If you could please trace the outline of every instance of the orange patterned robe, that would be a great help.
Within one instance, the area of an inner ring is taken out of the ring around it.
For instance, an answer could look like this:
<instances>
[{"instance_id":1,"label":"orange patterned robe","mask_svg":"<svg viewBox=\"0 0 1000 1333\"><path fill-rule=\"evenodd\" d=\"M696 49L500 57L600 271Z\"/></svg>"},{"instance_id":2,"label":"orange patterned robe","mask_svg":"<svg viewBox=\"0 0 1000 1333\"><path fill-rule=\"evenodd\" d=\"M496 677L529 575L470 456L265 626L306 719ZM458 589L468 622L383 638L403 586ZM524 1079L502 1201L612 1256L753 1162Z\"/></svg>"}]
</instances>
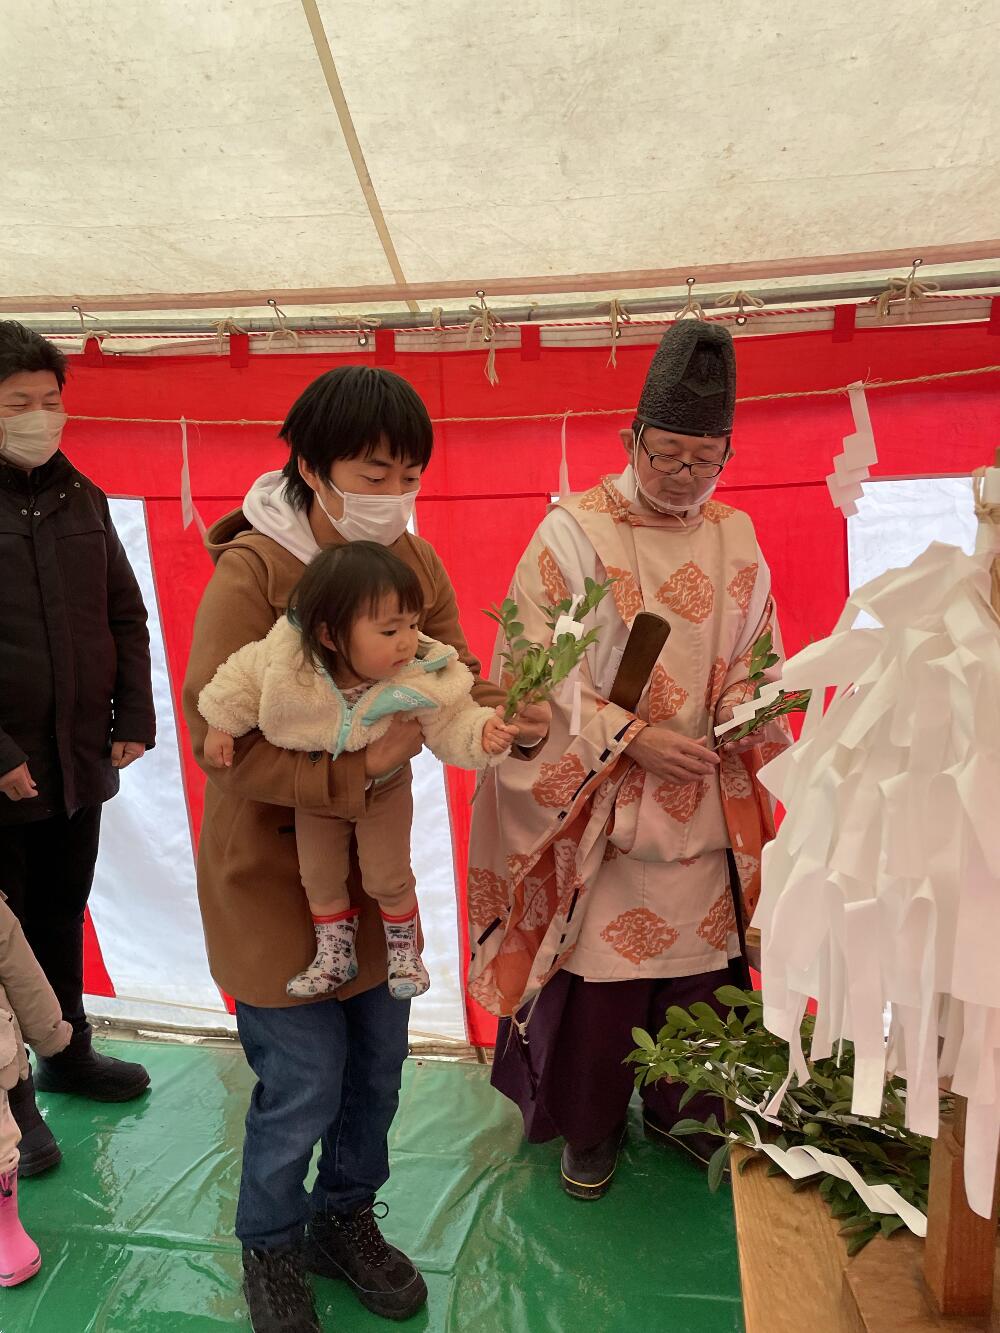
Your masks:
<instances>
[{"instance_id":1,"label":"orange patterned robe","mask_svg":"<svg viewBox=\"0 0 1000 1333\"><path fill-rule=\"evenodd\" d=\"M470 993L498 1016L514 1014L561 967L594 982L691 975L722 969L739 952L725 851L732 846L741 877L747 921L759 894L761 847L774 834L771 803L753 775L788 740L787 729L777 728L747 755L725 759L713 780L681 785L660 782L627 759L626 748L647 723L662 723L692 738L711 734L720 705L741 703L753 693L746 681L751 647L768 628L781 649L768 572L748 516L712 500L685 522L652 513L636 501L631 470L555 507L541 524L518 566L510 594L518 603L528 637L546 642L545 608L569 594L582 593L585 577L617 579L594 619L601 636L580 670L579 734L570 734L574 686L559 691L550 736L531 761L493 769L476 803L470 840L469 909L472 946ZM643 608L666 616L673 629L635 715L606 702L633 618Z\"/></svg>"}]
</instances>

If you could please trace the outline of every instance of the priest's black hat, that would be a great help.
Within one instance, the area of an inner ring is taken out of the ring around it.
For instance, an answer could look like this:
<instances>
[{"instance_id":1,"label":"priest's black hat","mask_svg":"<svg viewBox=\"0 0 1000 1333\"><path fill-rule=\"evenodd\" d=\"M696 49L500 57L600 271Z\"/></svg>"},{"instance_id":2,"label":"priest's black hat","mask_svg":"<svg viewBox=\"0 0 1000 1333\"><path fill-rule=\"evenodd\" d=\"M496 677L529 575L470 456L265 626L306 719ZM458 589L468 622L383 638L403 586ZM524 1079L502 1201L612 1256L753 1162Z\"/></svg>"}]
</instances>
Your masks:
<instances>
[{"instance_id":1,"label":"priest's black hat","mask_svg":"<svg viewBox=\"0 0 1000 1333\"><path fill-rule=\"evenodd\" d=\"M665 332L648 371L636 414L640 423L673 433L702 437L723 437L732 433L736 394L736 368L732 336L724 326L693 318L685 318L677 321Z\"/></svg>"}]
</instances>

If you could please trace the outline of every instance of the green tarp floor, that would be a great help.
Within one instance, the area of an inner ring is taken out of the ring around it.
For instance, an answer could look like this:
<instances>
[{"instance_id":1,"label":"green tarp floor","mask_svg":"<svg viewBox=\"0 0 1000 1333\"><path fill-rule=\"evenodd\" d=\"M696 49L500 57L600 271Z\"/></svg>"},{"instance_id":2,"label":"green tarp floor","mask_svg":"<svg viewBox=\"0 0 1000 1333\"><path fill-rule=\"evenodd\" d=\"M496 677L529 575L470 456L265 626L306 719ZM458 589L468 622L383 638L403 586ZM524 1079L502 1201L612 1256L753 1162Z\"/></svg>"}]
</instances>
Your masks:
<instances>
[{"instance_id":1,"label":"green tarp floor","mask_svg":"<svg viewBox=\"0 0 1000 1333\"><path fill-rule=\"evenodd\" d=\"M729 1188L712 1197L699 1170L681 1155L646 1143L634 1123L612 1193L595 1205L563 1197L557 1183L558 1146L523 1144L518 1112L490 1088L486 1067L413 1059L407 1063L401 1106L391 1136L393 1175L382 1196L390 1208L384 1231L421 1265L430 1291L428 1308L402 1327L417 1333L739 1333L743 1329ZM43 1252L43 1272L21 1288L0 1292L1 1333L206 1333L249 1328L239 1289L240 1255L231 1231L239 1178L242 1126L252 1078L238 1049L115 1043L115 1053L145 1061L154 1080L150 1096L129 1106L99 1106L68 1097L41 1098L66 1158L56 1171L21 1185L22 1217ZM324 1329L362 1332L393 1327L367 1313L337 1284L317 1279L317 1304Z\"/></svg>"}]
</instances>

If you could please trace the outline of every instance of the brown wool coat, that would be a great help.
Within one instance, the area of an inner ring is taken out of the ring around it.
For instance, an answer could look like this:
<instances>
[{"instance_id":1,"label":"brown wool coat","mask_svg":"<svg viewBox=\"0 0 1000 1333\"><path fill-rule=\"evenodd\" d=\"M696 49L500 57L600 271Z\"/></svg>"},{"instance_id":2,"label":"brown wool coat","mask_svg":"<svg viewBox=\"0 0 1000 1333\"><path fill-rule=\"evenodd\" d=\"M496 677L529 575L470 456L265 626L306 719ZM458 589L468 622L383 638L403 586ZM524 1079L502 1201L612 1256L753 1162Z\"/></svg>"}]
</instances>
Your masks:
<instances>
[{"instance_id":1,"label":"brown wool coat","mask_svg":"<svg viewBox=\"0 0 1000 1333\"><path fill-rule=\"evenodd\" d=\"M344 754L337 759L275 748L257 730L237 741L232 769L221 771L205 764L203 748L207 727L196 706L199 695L223 662L246 643L264 638L283 612L305 566L279 543L251 529L240 510L221 519L209 532L206 543L217 565L199 606L183 694L184 711L196 760L208 775L198 862L198 890L211 972L219 987L239 1001L260 1007L288 1007L297 1003L286 994L286 981L313 960L315 941L296 856L292 809L300 807L350 819L362 815L367 801L364 751ZM481 670L461 631L454 591L438 556L428 542L405 533L390 549L418 574L426 602L419 629L430 637L454 647L475 676ZM341 1000L384 982L387 973L385 941L375 901L363 893L355 866L349 886L352 901L361 911L357 943L359 975L336 993ZM479 682L472 693L477 702L491 707L501 701L502 693L488 682ZM393 782L410 782L408 769Z\"/></svg>"}]
</instances>

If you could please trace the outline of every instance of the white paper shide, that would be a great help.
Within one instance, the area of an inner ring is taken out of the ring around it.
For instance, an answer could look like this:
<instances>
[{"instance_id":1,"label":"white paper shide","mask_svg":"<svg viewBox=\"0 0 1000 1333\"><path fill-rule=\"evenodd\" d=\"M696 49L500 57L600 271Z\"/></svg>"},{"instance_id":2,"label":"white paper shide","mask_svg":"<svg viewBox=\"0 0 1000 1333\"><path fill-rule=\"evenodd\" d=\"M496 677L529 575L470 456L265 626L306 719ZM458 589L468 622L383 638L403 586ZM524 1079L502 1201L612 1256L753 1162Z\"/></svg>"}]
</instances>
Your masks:
<instances>
[{"instance_id":1,"label":"white paper shide","mask_svg":"<svg viewBox=\"0 0 1000 1333\"><path fill-rule=\"evenodd\" d=\"M762 770L761 780L788 811L775 840L765 851L762 896L754 921L762 930L764 1022L790 1045L792 1070L801 1082L809 1077L799 1032L808 996L818 1002L812 1056L826 1058L843 1037L855 1044L854 1114L878 1118L885 1076L892 1071L907 1079L907 1125L917 1133L937 1136L940 1081L950 1077L953 1091L968 1099L965 1176L969 1205L982 1216L990 1216L1000 1120L1000 838L1000 623L990 604L992 547L971 558L954 547L933 544L905 570L892 570L854 593L831 636L803 651L787 663L781 686L813 691L800 741ZM877 628L853 628L861 611L874 619ZM883 1021L887 1005L892 1013L888 1041Z\"/></svg>"},{"instance_id":2,"label":"white paper shide","mask_svg":"<svg viewBox=\"0 0 1000 1333\"><path fill-rule=\"evenodd\" d=\"M843 451L834 458L834 472L827 477L827 485L834 505L848 517L857 513L856 503L863 495L863 483L870 478L870 469L878 462L866 396L861 381L847 387L856 432L843 438Z\"/></svg>"}]
</instances>

